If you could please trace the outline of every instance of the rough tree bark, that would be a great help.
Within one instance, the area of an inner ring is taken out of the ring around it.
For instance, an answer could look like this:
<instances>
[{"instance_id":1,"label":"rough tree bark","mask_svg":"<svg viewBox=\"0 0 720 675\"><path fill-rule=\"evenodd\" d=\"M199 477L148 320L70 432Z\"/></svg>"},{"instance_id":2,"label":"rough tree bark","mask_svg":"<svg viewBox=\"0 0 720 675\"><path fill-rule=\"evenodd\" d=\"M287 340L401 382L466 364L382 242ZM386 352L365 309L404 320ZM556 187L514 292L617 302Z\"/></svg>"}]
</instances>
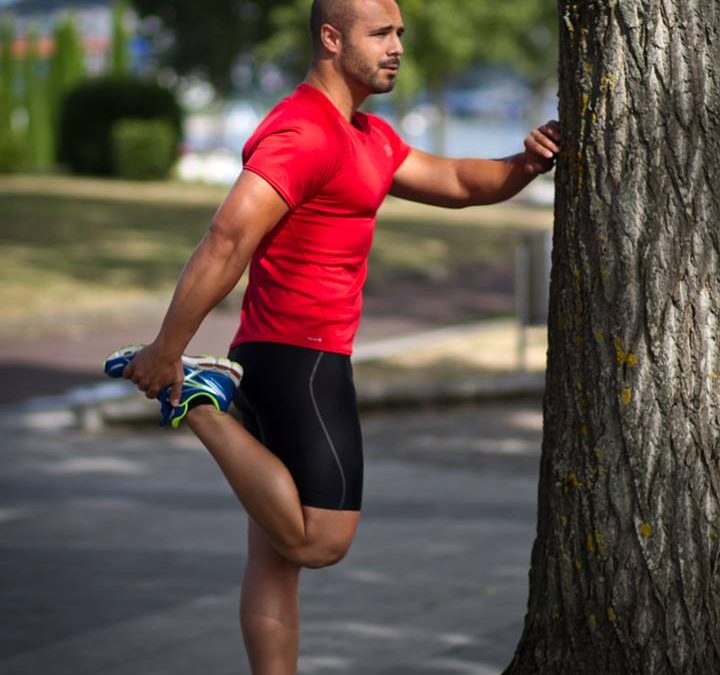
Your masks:
<instances>
[{"instance_id":1,"label":"rough tree bark","mask_svg":"<svg viewBox=\"0 0 720 675\"><path fill-rule=\"evenodd\" d=\"M537 538L532 555L529 601L523 636L505 675L617 675L652 674L715 675L720 673L720 4L717 0L560 0L560 103L564 142L557 173L556 220L551 288L548 363Z\"/></svg>"}]
</instances>

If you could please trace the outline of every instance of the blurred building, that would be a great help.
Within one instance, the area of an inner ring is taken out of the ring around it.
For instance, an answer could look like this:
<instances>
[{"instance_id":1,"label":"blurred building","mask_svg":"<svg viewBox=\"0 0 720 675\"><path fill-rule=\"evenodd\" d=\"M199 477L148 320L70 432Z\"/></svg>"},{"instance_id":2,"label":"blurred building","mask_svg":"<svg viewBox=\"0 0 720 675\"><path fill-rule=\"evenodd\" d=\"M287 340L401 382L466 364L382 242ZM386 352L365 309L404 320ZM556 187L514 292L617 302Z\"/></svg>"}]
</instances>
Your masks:
<instances>
[{"instance_id":1,"label":"blurred building","mask_svg":"<svg viewBox=\"0 0 720 675\"><path fill-rule=\"evenodd\" d=\"M25 53L27 42L26 37L32 26L40 35L39 48L41 57L45 58L52 54L54 47L52 36L55 24L61 19L69 15L74 17L78 31L81 36L86 58L87 73L92 74L100 73L106 70L110 56L113 0L13 0L0 5L0 17L10 17L13 21L17 38L15 42L15 54L20 57ZM143 38L133 38L130 42L133 69L142 69L149 50ZM128 9L126 16L127 27L132 36L138 19L132 10Z\"/></svg>"}]
</instances>

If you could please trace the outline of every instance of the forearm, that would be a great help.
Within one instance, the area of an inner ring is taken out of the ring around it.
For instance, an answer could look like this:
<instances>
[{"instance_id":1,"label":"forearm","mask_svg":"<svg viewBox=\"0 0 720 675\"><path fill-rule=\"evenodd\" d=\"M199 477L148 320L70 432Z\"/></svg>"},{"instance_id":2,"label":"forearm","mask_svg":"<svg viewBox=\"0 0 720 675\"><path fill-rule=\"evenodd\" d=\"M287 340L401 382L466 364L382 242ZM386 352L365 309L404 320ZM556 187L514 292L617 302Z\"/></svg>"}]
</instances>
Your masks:
<instances>
[{"instance_id":1,"label":"forearm","mask_svg":"<svg viewBox=\"0 0 720 675\"><path fill-rule=\"evenodd\" d=\"M510 198L519 192L531 182L539 173L528 167L525 152L520 154L498 160L478 159L463 159L455 160L455 168L459 187L460 201L455 205L460 206L486 205L500 202Z\"/></svg>"},{"instance_id":2,"label":"forearm","mask_svg":"<svg viewBox=\"0 0 720 675\"><path fill-rule=\"evenodd\" d=\"M184 267L177 285L171 302L155 342L166 356L179 358L206 316L236 285L246 266L254 246L244 238L236 239L224 233L220 229L213 226L203 238Z\"/></svg>"}]
</instances>

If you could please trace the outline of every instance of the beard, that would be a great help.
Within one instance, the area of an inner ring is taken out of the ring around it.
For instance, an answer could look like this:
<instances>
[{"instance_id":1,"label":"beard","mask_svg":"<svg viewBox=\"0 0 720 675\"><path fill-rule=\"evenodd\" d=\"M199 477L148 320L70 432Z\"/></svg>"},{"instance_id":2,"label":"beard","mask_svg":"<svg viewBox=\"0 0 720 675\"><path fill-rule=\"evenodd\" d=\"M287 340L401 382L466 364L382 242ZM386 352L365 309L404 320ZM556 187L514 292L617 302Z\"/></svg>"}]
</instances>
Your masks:
<instances>
[{"instance_id":1,"label":"beard","mask_svg":"<svg viewBox=\"0 0 720 675\"><path fill-rule=\"evenodd\" d=\"M396 77L383 70L382 66L399 65L399 59L392 59L378 65L363 57L360 51L348 44L342 54L340 62L344 73L355 82L373 94L387 93L395 89Z\"/></svg>"}]
</instances>

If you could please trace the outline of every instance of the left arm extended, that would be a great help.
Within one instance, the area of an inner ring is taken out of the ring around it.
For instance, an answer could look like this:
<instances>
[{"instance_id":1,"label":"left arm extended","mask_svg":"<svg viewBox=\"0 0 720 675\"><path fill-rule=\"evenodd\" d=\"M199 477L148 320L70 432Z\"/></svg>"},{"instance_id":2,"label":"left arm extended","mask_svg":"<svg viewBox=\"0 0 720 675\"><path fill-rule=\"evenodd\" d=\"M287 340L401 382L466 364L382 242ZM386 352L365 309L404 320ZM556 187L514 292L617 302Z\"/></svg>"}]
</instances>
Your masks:
<instances>
[{"instance_id":1,"label":"left arm extended","mask_svg":"<svg viewBox=\"0 0 720 675\"><path fill-rule=\"evenodd\" d=\"M525 141L525 152L503 159L450 159L433 155L414 149L395 174L390 194L402 198L423 203L454 208L495 203L506 200L520 191L538 175L551 169L559 149L560 131L558 122L552 121L532 131Z\"/></svg>"}]
</instances>

